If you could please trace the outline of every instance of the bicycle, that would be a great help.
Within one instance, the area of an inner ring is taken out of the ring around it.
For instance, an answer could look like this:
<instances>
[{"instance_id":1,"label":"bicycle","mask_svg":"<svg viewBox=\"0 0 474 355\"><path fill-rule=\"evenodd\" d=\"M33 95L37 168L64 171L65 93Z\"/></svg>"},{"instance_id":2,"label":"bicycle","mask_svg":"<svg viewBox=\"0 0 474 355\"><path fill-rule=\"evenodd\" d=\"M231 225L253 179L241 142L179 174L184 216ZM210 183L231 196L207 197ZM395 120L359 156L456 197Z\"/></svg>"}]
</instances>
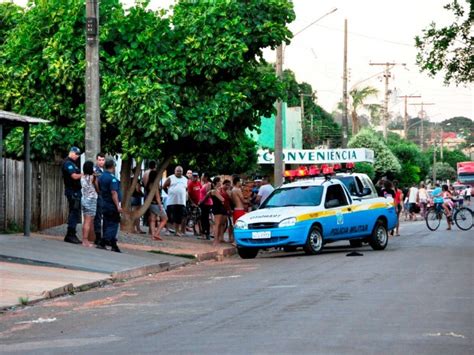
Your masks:
<instances>
[{"instance_id":1,"label":"bicycle","mask_svg":"<svg viewBox=\"0 0 474 355\"><path fill-rule=\"evenodd\" d=\"M471 229L473 225L473 211L466 207L460 206L459 202L455 201L455 205L454 206L450 217L447 216L442 204L438 203L428 209L425 217L425 221L428 228L432 231L436 231L440 225L444 215L446 219L451 218L459 229L466 231Z\"/></svg>"}]
</instances>

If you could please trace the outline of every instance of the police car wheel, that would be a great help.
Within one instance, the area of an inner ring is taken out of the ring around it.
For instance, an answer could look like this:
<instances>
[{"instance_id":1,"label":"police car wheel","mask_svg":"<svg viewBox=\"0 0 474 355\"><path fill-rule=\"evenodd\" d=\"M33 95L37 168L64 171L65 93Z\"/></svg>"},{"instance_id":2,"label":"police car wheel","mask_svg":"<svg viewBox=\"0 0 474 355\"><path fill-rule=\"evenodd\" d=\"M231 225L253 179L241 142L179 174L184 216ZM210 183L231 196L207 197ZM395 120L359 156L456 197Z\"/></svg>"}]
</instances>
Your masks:
<instances>
[{"instance_id":1,"label":"police car wheel","mask_svg":"<svg viewBox=\"0 0 474 355\"><path fill-rule=\"evenodd\" d=\"M375 250L382 250L386 248L388 241L388 235L387 230L383 222L379 220L376 224L372 233L369 243L371 247Z\"/></svg>"},{"instance_id":2,"label":"police car wheel","mask_svg":"<svg viewBox=\"0 0 474 355\"><path fill-rule=\"evenodd\" d=\"M243 259L252 259L256 257L259 251L259 249L257 248L238 248L238 252L239 256Z\"/></svg>"},{"instance_id":3,"label":"police car wheel","mask_svg":"<svg viewBox=\"0 0 474 355\"><path fill-rule=\"evenodd\" d=\"M314 255L319 253L323 248L323 240L322 233L319 227L317 226L313 226L309 232L305 246L303 248L306 254L310 255Z\"/></svg>"}]
</instances>

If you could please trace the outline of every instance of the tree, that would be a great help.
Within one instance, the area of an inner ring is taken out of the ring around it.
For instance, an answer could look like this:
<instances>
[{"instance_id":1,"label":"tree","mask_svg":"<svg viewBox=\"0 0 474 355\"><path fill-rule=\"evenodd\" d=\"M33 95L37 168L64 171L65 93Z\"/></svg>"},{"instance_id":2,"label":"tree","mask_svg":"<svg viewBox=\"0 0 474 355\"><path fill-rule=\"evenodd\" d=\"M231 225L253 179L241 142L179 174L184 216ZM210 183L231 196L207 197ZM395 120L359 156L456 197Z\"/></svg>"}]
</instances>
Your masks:
<instances>
[{"instance_id":1,"label":"tree","mask_svg":"<svg viewBox=\"0 0 474 355\"><path fill-rule=\"evenodd\" d=\"M422 154L418 146L411 142L400 138L401 137L395 138L393 133L388 135L387 143L388 147L397 158L401 165L401 169L399 173L395 174L393 178L397 179L402 186L408 186L415 182L416 184L423 179L428 172L430 160L426 156Z\"/></svg>"},{"instance_id":2,"label":"tree","mask_svg":"<svg viewBox=\"0 0 474 355\"><path fill-rule=\"evenodd\" d=\"M0 47L4 43L6 38L11 30L15 28L21 18L23 12L22 8L12 3L0 3Z\"/></svg>"},{"instance_id":3,"label":"tree","mask_svg":"<svg viewBox=\"0 0 474 355\"><path fill-rule=\"evenodd\" d=\"M374 168L377 178L387 174L391 177L402 170L398 160L383 141L373 130L367 129L362 129L359 133L351 138L348 144L349 148L363 148L372 149L374 152Z\"/></svg>"},{"instance_id":4,"label":"tree","mask_svg":"<svg viewBox=\"0 0 474 355\"><path fill-rule=\"evenodd\" d=\"M355 164L355 167L354 171L358 173L362 173L367 175L369 178L373 180L374 179L376 174L375 173L374 166L373 168L372 164L363 162L359 162Z\"/></svg>"},{"instance_id":5,"label":"tree","mask_svg":"<svg viewBox=\"0 0 474 355\"><path fill-rule=\"evenodd\" d=\"M370 97L378 95L378 89L368 86L359 89L355 88L350 90L349 94L351 98L350 103L349 110L351 115L352 123L352 134L355 135L359 132L360 128L359 123L359 118L358 113L359 109L364 108L368 110L371 114L371 116L378 117L380 110L380 105L376 104L366 104L365 101Z\"/></svg>"},{"instance_id":6,"label":"tree","mask_svg":"<svg viewBox=\"0 0 474 355\"><path fill-rule=\"evenodd\" d=\"M452 182L456 180L456 170L451 167L448 163L441 162L437 162L435 165L430 168L429 173L427 177L429 179L433 177L433 169L437 170L436 171L436 179L441 181L445 181L450 180L448 181Z\"/></svg>"},{"instance_id":7,"label":"tree","mask_svg":"<svg viewBox=\"0 0 474 355\"><path fill-rule=\"evenodd\" d=\"M464 154L461 150L456 150L458 149L453 150L443 149L443 159L441 159L441 153L438 146L436 149L436 162L443 162L447 164L456 171L457 167L457 162L470 161L470 158ZM433 146L424 152L425 158L432 160L433 158Z\"/></svg>"},{"instance_id":8,"label":"tree","mask_svg":"<svg viewBox=\"0 0 474 355\"><path fill-rule=\"evenodd\" d=\"M187 153L198 154L205 152L227 153L226 146L239 139L244 142L242 135L245 130L256 128L262 115L270 115L274 110L273 103L282 96L283 88L271 67L263 64L262 49L266 47L274 48L283 42L288 42L291 34L285 25L295 19L292 4L286 0L276 0L269 2L200 2L180 1L174 6L172 15L163 10L153 11L146 8L147 2L141 2L125 12L119 0L102 0L101 5L101 29L100 33L102 134L105 151L122 153L124 160L122 175L125 208L137 181L130 181L132 157L139 163L145 158L154 158L162 162L160 170L164 170L173 157ZM37 128L32 134L35 144L32 149L38 155L61 151L72 143L82 146L84 122L84 34L83 1L75 0L66 8L60 0L39 1L25 12L21 22L7 38L0 55L0 74L5 80L0 83L0 101L2 105L20 113L52 119L52 124ZM133 220L144 213L152 199L147 199L142 209L126 214L125 223L131 227ZM248 158L240 163L254 164L255 159ZM13 138L9 140L11 151L16 151ZM239 161L235 156L226 156L230 160ZM159 178L152 189L158 189Z\"/></svg>"},{"instance_id":9,"label":"tree","mask_svg":"<svg viewBox=\"0 0 474 355\"><path fill-rule=\"evenodd\" d=\"M470 34L474 11L473 5L473 1L466 1L467 4L462 5L460 0L453 0L448 4L443 7L452 12L455 17L454 23L448 26L438 28L434 22L427 28L423 30L423 35L415 37L415 44L418 49L417 59L417 63L421 70L427 72L431 76L435 76L437 73L444 72L444 77L445 85L453 82L457 85L461 83L472 83L474 76L474 57L472 54L474 50L472 35Z\"/></svg>"}]
</instances>

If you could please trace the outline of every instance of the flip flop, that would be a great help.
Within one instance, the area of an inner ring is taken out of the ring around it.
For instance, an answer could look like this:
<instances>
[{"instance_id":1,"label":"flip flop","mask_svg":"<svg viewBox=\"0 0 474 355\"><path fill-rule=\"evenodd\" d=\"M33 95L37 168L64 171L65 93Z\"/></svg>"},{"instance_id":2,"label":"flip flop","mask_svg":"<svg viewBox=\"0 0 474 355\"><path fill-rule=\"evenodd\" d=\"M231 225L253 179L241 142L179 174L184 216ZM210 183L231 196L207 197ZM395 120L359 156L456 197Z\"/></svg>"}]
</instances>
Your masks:
<instances>
[{"instance_id":1,"label":"flip flop","mask_svg":"<svg viewBox=\"0 0 474 355\"><path fill-rule=\"evenodd\" d=\"M152 239L158 241L163 241L163 239L161 237L157 236L153 236Z\"/></svg>"}]
</instances>

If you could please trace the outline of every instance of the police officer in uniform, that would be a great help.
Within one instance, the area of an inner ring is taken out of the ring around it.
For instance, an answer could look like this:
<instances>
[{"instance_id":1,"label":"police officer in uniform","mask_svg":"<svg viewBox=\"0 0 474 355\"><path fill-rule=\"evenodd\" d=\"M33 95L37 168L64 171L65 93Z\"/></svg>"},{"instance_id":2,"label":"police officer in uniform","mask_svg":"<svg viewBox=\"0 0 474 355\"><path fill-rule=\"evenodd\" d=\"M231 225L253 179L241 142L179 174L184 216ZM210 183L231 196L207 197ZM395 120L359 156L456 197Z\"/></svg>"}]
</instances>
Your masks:
<instances>
[{"instance_id":1,"label":"police officer in uniform","mask_svg":"<svg viewBox=\"0 0 474 355\"><path fill-rule=\"evenodd\" d=\"M94 218L94 225L95 239L94 244L99 245L102 235L102 207L103 203L102 198L100 191L98 191L97 205L96 210L96 214ZM104 171L104 167L106 158L105 159L105 154L99 152L96 156L96 164L94 167L94 174L96 177L97 181Z\"/></svg>"},{"instance_id":2,"label":"police officer in uniform","mask_svg":"<svg viewBox=\"0 0 474 355\"><path fill-rule=\"evenodd\" d=\"M111 246L111 250L115 252L121 252L117 245L117 237L120 221L120 214L122 210L120 203L121 197L120 181L114 176L116 163L113 159L107 159L104 166L105 170L99 178L99 188L101 192L103 205L102 204L103 222L103 233L102 238L97 246L100 249L106 249L107 244Z\"/></svg>"},{"instance_id":3,"label":"police officer in uniform","mask_svg":"<svg viewBox=\"0 0 474 355\"><path fill-rule=\"evenodd\" d=\"M81 239L80 241L76 234L76 226L81 220L81 184L80 180L82 175L77 164L81 153L80 148L72 146L68 156L65 160L62 166L62 171L65 189L65 195L68 201L69 210L68 217L68 226L67 233L64 239L65 242L76 244L81 244Z\"/></svg>"}]
</instances>

